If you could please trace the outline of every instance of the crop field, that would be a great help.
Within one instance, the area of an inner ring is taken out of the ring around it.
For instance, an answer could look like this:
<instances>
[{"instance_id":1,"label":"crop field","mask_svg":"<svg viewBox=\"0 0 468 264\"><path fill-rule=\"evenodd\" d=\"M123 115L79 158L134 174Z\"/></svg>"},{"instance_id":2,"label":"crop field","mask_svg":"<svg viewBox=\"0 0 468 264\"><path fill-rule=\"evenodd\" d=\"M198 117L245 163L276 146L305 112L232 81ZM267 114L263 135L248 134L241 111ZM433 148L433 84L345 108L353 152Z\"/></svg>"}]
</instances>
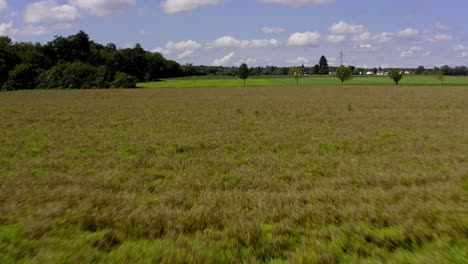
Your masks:
<instances>
[{"instance_id":1,"label":"crop field","mask_svg":"<svg viewBox=\"0 0 468 264\"><path fill-rule=\"evenodd\" d=\"M201 87L234 87L243 86L243 80L236 77L228 76L201 76L199 77L185 77L181 78L167 79L157 82L140 83L137 87L146 88L178 88ZM296 80L291 76L252 76L247 79L246 86L296 86ZM393 81L387 76L355 76L352 80L345 82L345 85L382 85L389 86L394 85ZM336 86L342 83L334 76L304 76L299 79L299 86L313 86L318 85L320 86L327 85ZM405 76L401 82L401 85L408 86L441 86L440 81L433 76L428 75L410 76ZM458 76L444 76L444 86L468 86L468 77Z\"/></svg>"},{"instance_id":2,"label":"crop field","mask_svg":"<svg viewBox=\"0 0 468 264\"><path fill-rule=\"evenodd\" d=\"M467 263L468 259L468 87L404 86L330 86L172 89L40 90L0 93L0 263Z\"/></svg>"}]
</instances>

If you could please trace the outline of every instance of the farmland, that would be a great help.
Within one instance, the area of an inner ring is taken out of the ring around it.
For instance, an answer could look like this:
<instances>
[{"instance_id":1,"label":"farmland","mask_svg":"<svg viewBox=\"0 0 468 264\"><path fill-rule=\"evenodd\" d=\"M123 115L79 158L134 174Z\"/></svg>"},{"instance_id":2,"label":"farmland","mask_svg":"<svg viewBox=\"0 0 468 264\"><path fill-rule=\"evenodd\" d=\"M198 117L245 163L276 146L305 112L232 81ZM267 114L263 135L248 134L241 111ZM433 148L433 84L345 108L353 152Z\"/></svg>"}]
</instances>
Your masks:
<instances>
[{"instance_id":1,"label":"farmland","mask_svg":"<svg viewBox=\"0 0 468 264\"><path fill-rule=\"evenodd\" d=\"M198 85L218 88L177 89L40 90L0 93L0 263L224 263L259 262L282 263L466 263L468 258L468 169L467 165L468 141L468 87L410 86L384 86L391 80L384 78L380 86L367 86L364 79L356 78L347 86L335 86L337 79L301 79L318 85L307 87L286 86L295 80L283 78L281 87L224 88L218 86L237 86L242 80L199 80ZM276 79L247 79L250 85L275 85ZM171 87L172 81L144 85L150 87ZM176 87L189 87L193 80L179 80ZM461 80L447 78L447 84Z\"/></svg>"},{"instance_id":2,"label":"farmland","mask_svg":"<svg viewBox=\"0 0 468 264\"><path fill-rule=\"evenodd\" d=\"M187 77L167 79L157 82L140 83L137 87L146 88L178 88L201 87L232 87L243 86L243 80L236 77L228 76L201 76L197 77ZM290 76L252 76L247 79L246 86L296 86L296 79ZM401 85L408 86L441 86L440 82L435 76L427 75L412 75L403 77ZM387 76L356 76L351 80L346 82L345 85L379 85L390 86L394 84L392 80ZM329 85L336 86L342 83L333 75L331 76L304 76L299 79L299 86ZM444 86L468 86L468 77L460 76L444 76Z\"/></svg>"}]
</instances>

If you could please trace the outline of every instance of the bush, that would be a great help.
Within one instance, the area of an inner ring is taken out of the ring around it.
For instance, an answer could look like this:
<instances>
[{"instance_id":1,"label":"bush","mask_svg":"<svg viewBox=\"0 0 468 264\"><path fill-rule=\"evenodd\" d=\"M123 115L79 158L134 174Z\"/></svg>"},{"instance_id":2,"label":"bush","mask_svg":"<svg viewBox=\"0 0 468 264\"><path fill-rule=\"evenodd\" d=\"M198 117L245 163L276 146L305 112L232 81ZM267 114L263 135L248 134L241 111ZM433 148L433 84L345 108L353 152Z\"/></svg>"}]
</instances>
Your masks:
<instances>
[{"instance_id":1,"label":"bush","mask_svg":"<svg viewBox=\"0 0 468 264\"><path fill-rule=\"evenodd\" d=\"M53 88L65 88L64 82L63 79L63 73L66 68L67 68L68 64L59 64L46 71L39 75L37 83L37 87L40 88L44 88L48 89Z\"/></svg>"},{"instance_id":2,"label":"bush","mask_svg":"<svg viewBox=\"0 0 468 264\"><path fill-rule=\"evenodd\" d=\"M37 73L34 67L30 64L18 64L10 71L8 80L6 84L6 89L9 90L34 89L35 88L36 82L36 77Z\"/></svg>"},{"instance_id":3,"label":"bush","mask_svg":"<svg viewBox=\"0 0 468 264\"><path fill-rule=\"evenodd\" d=\"M66 88L93 88L97 87L96 81L98 76L96 67L86 64L79 62L74 62L76 63L69 64L63 72L63 86Z\"/></svg>"},{"instance_id":4,"label":"bush","mask_svg":"<svg viewBox=\"0 0 468 264\"><path fill-rule=\"evenodd\" d=\"M112 86L114 88L136 88L137 79L134 77L125 73L121 72L117 72L115 76L115 80L113 81Z\"/></svg>"}]
</instances>

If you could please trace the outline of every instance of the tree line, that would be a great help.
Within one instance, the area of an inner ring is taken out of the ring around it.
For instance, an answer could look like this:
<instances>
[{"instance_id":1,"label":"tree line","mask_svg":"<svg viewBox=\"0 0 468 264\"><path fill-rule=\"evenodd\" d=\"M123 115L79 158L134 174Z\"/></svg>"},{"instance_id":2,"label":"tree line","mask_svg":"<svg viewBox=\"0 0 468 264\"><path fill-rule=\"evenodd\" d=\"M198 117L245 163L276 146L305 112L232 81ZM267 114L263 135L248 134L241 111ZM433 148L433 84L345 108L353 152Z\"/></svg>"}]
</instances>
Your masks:
<instances>
[{"instance_id":1,"label":"tree line","mask_svg":"<svg viewBox=\"0 0 468 264\"><path fill-rule=\"evenodd\" d=\"M14 43L8 36L0 36L0 89L7 90L45 88L134 88L137 82L158 80L162 78L180 77L185 75L180 64L175 61L166 59L159 53L146 51L137 43L134 48L117 49L116 45L112 43L104 45L92 41L85 32L81 31L76 34L67 37L57 36L51 41L45 44L26 42Z\"/></svg>"}]
</instances>

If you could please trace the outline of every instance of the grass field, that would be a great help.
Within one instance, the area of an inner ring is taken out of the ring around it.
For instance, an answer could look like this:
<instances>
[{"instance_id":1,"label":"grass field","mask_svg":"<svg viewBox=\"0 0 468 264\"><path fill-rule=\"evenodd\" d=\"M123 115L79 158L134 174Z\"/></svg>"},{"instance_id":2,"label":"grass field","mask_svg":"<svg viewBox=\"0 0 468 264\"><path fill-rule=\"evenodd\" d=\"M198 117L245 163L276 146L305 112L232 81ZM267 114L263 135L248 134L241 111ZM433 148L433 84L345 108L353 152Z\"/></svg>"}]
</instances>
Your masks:
<instances>
[{"instance_id":1,"label":"grass field","mask_svg":"<svg viewBox=\"0 0 468 264\"><path fill-rule=\"evenodd\" d=\"M370 263L467 263L468 259L468 129L468 87L315 86L296 87L98 90L41 90L0 93L0 263Z\"/></svg>"},{"instance_id":2,"label":"grass field","mask_svg":"<svg viewBox=\"0 0 468 264\"><path fill-rule=\"evenodd\" d=\"M168 79L157 82L140 83L137 87L146 88L177 88L200 87L234 87L243 86L243 80L235 77L221 76L201 76L199 77L186 77L182 78ZM296 80L290 76L253 76L247 79L246 86L296 86ZM394 85L393 81L387 76L355 76L352 80L345 82L345 85L383 85L387 86ZM340 81L334 76L308 76L300 78L299 83L300 86L333 85L331 86L341 85ZM407 76L401 81L401 85L410 86L441 86L440 81L433 76L422 75L420 76ZM446 76L444 82L444 86L468 86L468 77L454 76Z\"/></svg>"}]
</instances>

